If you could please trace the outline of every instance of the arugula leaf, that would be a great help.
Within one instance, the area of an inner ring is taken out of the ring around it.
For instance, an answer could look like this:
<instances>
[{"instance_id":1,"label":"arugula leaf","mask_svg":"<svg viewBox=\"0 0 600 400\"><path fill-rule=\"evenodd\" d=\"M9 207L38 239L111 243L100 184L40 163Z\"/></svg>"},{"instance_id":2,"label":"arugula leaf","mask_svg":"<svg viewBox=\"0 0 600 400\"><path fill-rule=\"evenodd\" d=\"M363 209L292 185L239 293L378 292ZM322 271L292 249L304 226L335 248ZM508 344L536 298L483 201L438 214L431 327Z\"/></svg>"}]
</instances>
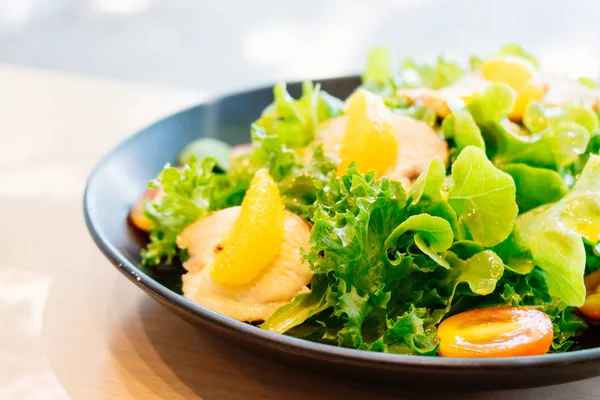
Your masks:
<instances>
[{"instance_id":1,"label":"arugula leaf","mask_svg":"<svg viewBox=\"0 0 600 400\"><path fill-rule=\"evenodd\" d=\"M456 212L459 218L468 228L469 232L473 239L488 247L493 246L503 241L511 233L518 210L515 200L516 189L515 184L511 176L495 168L480 148L467 147L460 154L452 167L452 178L454 183L449 193L448 202Z\"/></svg>"},{"instance_id":2,"label":"arugula leaf","mask_svg":"<svg viewBox=\"0 0 600 400\"><path fill-rule=\"evenodd\" d=\"M310 144L314 138L315 129L319 122L341 115L343 107L343 102L321 90L319 85L314 85L310 82L303 82L301 98L297 100L293 99L287 91L285 84L279 84L274 87L274 102L265 109L255 125L264 128L269 135L276 135L283 144L292 148L304 147Z\"/></svg>"},{"instance_id":3,"label":"arugula leaf","mask_svg":"<svg viewBox=\"0 0 600 400\"><path fill-rule=\"evenodd\" d=\"M542 205L558 201L568 193L568 187L558 173L548 169L531 167L525 164L506 164L501 169L513 177L516 187L516 201L521 213Z\"/></svg>"},{"instance_id":4,"label":"arugula leaf","mask_svg":"<svg viewBox=\"0 0 600 400\"><path fill-rule=\"evenodd\" d=\"M582 306L585 299L585 290L583 279L586 263L586 254L582 238L592 243L596 243L600 238L600 178L600 156L592 155L572 191L555 204L542 206L532 210L520 216L517 221L523 245L530 250L534 261L546 274L550 294L559 298L570 306Z\"/></svg>"}]
</instances>

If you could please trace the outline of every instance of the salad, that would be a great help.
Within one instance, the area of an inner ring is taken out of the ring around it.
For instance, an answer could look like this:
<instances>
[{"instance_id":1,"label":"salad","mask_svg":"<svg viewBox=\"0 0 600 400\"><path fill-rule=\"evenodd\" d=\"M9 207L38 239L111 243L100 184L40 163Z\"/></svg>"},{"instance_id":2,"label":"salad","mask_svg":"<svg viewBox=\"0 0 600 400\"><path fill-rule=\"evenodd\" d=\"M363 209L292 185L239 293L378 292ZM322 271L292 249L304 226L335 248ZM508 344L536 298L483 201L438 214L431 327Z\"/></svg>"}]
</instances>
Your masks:
<instances>
[{"instance_id":1,"label":"salad","mask_svg":"<svg viewBox=\"0 0 600 400\"><path fill-rule=\"evenodd\" d=\"M149 233L149 242L141 255L144 265L182 264L182 295L201 306L269 331L333 345L378 352L445 357L495 357L526 356L577 349L577 336L600 319L600 92L592 79L574 79L542 73L535 58L513 43L483 58L471 57L469 68L441 57L429 65L406 60L396 67L387 48L372 49L360 86L346 99L337 99L309 81L303 84L300 99L291 97L283 83L274 87L274 100L250 127L250 144L232 147L216 139L199 139L182 150L179 166L166 166L130 212L132 224Z\"/></svg>"}]
</instances>

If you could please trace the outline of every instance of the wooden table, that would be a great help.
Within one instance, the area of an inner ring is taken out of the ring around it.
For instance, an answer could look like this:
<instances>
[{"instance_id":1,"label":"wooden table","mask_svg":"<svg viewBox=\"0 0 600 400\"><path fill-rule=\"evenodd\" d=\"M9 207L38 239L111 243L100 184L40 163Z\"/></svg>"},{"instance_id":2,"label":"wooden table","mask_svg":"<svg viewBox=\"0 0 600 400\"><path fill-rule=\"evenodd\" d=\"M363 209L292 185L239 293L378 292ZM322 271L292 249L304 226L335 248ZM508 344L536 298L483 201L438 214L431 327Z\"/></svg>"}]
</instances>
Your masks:
<instances>
[{"instance_id":1,"label":"wooden table","mask_svg":"<svg viewBox=\"0 0 600 400\"><path fill-rule=\"evenodd\" d=\"M168 312L123 278L98 251L87 233L82 216L82 195L87 176L99 158L129 134L160 117L202 100L207 94L178 89L134 85L0 64L0 222L0 399L194 399L330 399L334 398L423 399L596 399L600 398L600 379L559 386L508 392L468 393L445 394L443 386L436 392L420 392L316 376L249 355L230 344L213 338Z\"/></svg>"}]
</instances>

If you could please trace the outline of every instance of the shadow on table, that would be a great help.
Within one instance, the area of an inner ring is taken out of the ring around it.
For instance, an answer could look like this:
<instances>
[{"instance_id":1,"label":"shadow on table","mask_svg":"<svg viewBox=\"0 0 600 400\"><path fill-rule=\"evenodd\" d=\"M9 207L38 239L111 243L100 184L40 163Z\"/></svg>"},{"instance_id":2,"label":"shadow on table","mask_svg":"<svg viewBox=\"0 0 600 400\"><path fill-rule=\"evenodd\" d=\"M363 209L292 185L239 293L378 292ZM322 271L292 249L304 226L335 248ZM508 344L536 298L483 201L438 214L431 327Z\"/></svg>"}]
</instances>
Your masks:
<instances>
[{"instance_id":1,"label":"shadow on table","mask_svg":"<svg viewBox=\"0 0 600 400\"><path fill-rule=\"evenodd\" d=\"M409 389L390 385L329 377L299 370L252 355L229 343L214 337L187 323L148 297L140 302L138 318L132 318L124 322L124 333L138 354L158 377L184 398L189 398L191 392L205 399L247 399L251 398L272 399L329 399L334 398L357 399L367 398L390 399L396 398L411 399L484 399L497 400L523 398L551 398L553 388L543 388L505 392L449 392L442 387ZM136 368L127 365L120 359L123 368ZM136 371L129 371L134 376Z\"/></svg>"}]
</instances>

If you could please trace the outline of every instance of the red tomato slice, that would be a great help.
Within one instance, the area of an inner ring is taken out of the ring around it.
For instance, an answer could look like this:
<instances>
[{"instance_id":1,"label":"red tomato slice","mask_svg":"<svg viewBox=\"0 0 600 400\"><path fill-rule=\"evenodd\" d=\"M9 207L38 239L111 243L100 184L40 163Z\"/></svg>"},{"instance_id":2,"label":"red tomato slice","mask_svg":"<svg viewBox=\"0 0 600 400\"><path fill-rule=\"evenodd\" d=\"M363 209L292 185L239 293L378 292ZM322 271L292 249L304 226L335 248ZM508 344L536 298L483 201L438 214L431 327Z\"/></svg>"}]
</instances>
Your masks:
<instances>
[{"instance_id":1,"label":"red tomato slice","mask_svg":"<svg viewBox=\"0 0 600 400\"><path fill-rule=\"evenodd\" d=\"M531 307L493 307L464 312L453 316L443 321L438 327L439 349L439 354L444 357L483 358L541 355L548 351L553 339L553 328L551 320L546 314Z\"/></svg>"}]
</instances>

